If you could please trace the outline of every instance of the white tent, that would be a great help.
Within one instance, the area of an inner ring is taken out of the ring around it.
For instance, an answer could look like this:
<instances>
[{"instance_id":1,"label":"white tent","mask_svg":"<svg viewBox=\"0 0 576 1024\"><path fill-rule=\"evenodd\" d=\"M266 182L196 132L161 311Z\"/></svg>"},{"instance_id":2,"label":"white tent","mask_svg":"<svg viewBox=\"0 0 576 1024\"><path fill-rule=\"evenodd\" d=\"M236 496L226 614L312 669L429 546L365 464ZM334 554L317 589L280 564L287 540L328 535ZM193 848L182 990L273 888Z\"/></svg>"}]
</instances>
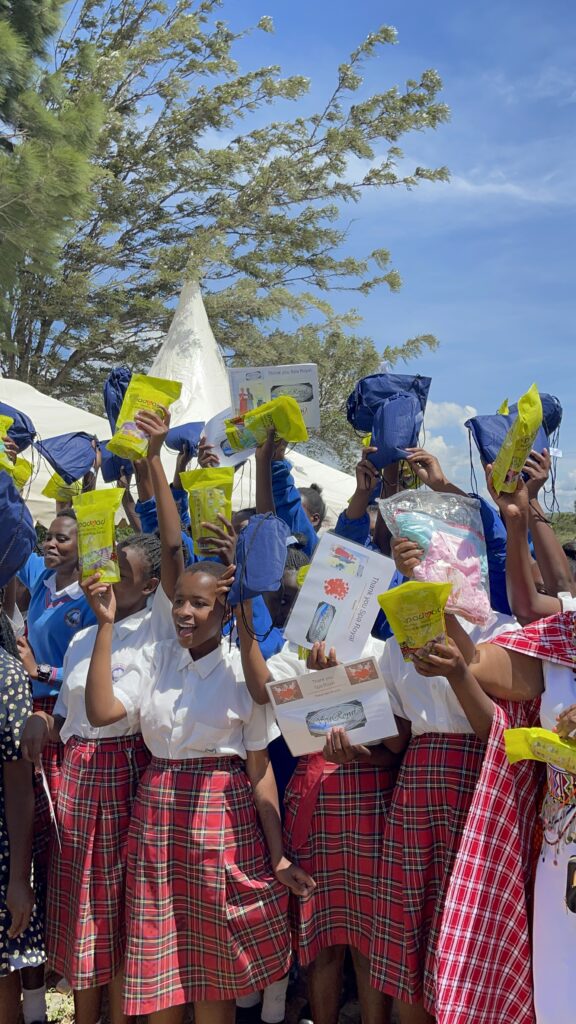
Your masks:
<instances>
[{"instance_id":1,"label":"white tent","mask_svg":"<svg viewBox=\"0 0 576 1024\"><path fill-rule=\"evenodd\" d=\"M226 368L209 323L198 284L188 282L184 287L169 331L149 372L153 375L180 381L183 385L181 398L172 408L172 424L207 420L230 405L230 392ZM55 399L25 383L9 378L0 378L0 400L27 414L34 424L40 439L70 432L83 431L94 434L102 441L110 437L110 427L106 418L97 416ZM340 511L345 508L355 486L353 478L333 468L317 462L298 452L293 452L288 456L293 463L295 481L300 488L315 482L321 486L329 515L328 523L333 525ZM54 502L41 494L53 470L35 452L32 456L30 450L24 456L34 461L34 476L26 489L27 501L35 521L48 525L54 514ZM253 506L255 498L255 478L254 463L253 458L236 473L234 508ZM171 480L174 471L175 454L165 449L164 463Z\"/></svg>"},{"instance_id":2,"label":"white tent","mask_svg":"<svg viewBox=\"0 0 576 1024\"><path fill-rule=\"evenodd\" d=\"M164 342L149 372L152 375L180 381L183 386L181 400L172 407L172 424L208 420L232 404L227 371L208 319L198 283L190 282L184 285L174 317ZM355 482L352 477L295 451L288 455L294 466L294 478L298 487L307 487L314 483L320 484L329 514L329 525L334 525L338 515L346 506L355 488ZM252 458L236 475L234 506L240 508L255 504L255 478L254 463Z\"/></svg>"}]
</instances>

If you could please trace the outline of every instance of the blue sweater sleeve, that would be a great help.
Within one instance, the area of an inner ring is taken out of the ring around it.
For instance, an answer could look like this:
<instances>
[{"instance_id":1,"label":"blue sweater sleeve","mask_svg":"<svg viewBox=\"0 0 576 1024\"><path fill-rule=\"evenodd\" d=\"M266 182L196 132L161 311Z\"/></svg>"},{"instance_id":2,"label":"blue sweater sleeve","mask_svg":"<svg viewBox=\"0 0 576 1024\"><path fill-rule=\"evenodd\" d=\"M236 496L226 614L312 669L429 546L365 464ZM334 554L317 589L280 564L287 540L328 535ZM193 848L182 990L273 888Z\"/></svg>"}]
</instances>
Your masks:
<instances>
[{"instance_id":1,"label":"blue sweater sleeve","mask_svg":"<svg viewBox=\"0 0 576 1024\"><path fill-rule=\"evenodd\" d=\"M272 461L272 488L276 515L286 523L293 534L302 534L305 538L304 549L307 555L311 557L318 543L318 539L313 527L304 510L299 492L291 474L291 463L285 460Z\"/></svg>"},{"instance_id":2,"label":"blue sweater sleeve","mask_svg":"<svg viewBox=\"0 0 576 1024\"><path fill-rule=\"evenodd\" d=\"M339 536L347 540L366 546L370 536L370 519L367 512L359 519L350 520L344 510L339 516L337 522L334 532Z\"/></svg>"},{"instance_id":3,"label":"blue sweater sleeve","mask_svg":"<svg viewBox=\"0 0 576 1024\"><path fill-rule=\"evenodd\" d=\"M507 537L506 528L496 508L491 505L483 498L478 495L470 495L479 499L480 503L480 510L485 538L488 566L491 605L494 610L500 613L510 615L512 614L507 597L506 580L506 549Z\"/></svg>"},{"instance_id":4,"label":"blue sweater sleeve","mask_svg":"<svg viewBox=\"0 0 576 1024\"><path fill-rule=\"evenodd\" d=\"M372 636L380 640L385 641L391 638L393 634L389 624L387 618L382 610L380 610L372 630ZM393 589L407 580L396 570L389 584L388 590Z\"/></svg>"},{"instance_id":5,"label":"blue sweater sleeve","mask_svg":"<svg viewBox=\"0 0 576 1024\"><path fill-rule=\"evenodd\" d=\"M40 577L46 570L44 560L42 556L33 552L28 558L16 575L18 580L31 592Z\"/></svg>"},{"instance_id":6,"label":"blue sweater sleeve","mask_svg":"<svg viewBox=\"0 0 576 1024\"><path fill-rule=\"evenodd\" d=\"M158 521L155 496L145 501L138 501L136 504L136 511L139 516L143 533L151 534L158 532ZM189 534L183 531L182 534L182 541L185 548L185 558L187 566L198 560L194 550L193 542ZM176 500L176 495L187 493L185 492L175 492L175 499L180 512L179 500ZM182 514L180 514L181 522L182 524Z\"/></svg>"},{"instance_id":7,"label":"blue sweater sleeve","mask_svg":"<svg viewBox=\"0 0 576 1024\"><path fill-rule=\"evenodd\" d=\"M184 529L187 529L190 525L191 520L190 519L188 493L184 490L178 489L171 485L171 489L174 500L178 509L181 524Z\"/></svg>"}]
</instances>

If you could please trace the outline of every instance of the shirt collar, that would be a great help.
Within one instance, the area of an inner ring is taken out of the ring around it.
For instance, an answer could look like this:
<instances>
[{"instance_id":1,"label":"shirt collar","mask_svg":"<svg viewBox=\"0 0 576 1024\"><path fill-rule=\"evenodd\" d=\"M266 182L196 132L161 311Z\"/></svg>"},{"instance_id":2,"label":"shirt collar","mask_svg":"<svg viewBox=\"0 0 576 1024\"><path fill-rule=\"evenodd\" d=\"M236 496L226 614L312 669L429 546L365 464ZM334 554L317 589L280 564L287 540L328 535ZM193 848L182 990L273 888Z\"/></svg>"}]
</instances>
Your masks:
<instances>
[{"instance_id":1,"label":"shirt collar","mask_svg":"<svg viewBox=\"0 0 576 1024\"><path fill-rule=\"evenodd\" d=\"M150 616L151 612L152 598L150 597L147 601L145 607L121 620L115 624L115 630L119 638L122 639L138 629L146 618Z\"/></svg>"},{"instance_id":2,"label":"shirt collar","mask_svg":"<svg viewBox=\"0 0 576 1024\"><path fill-rule=\"evenodd\" d=\"M53 573L45 579L44 583L50 594L51 599L61 599L66 596L72 599L82 596L82 590L79 581L76 581L58 591L56 589L56 573Z\"/></svg>"},{"instance_id":3,"label":"shirt collar","mask_svg":"<svg viewBox=\"0 0 576 1024\"><path fill-rule=\"evenodd\" d=\"M192 659L188 650L183 648L181 651L181 656L176 666L179 671L192 669L200 678L204 679L214 671L223 660L223 652L221 643L215 650L206 655L202 658L194 660Z\"/></svg>"}]
</instances>

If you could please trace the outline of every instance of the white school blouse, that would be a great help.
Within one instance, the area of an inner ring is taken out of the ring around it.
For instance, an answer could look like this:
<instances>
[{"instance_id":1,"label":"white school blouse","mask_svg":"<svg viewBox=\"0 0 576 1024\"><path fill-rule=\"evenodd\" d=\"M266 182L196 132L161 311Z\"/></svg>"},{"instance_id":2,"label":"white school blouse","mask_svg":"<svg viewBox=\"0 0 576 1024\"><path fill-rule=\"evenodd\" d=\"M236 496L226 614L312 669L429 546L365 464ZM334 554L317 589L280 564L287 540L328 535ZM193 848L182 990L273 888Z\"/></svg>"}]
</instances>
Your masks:
<instances>
[{"instance_id":1,"label":"white school blouse","mask_svg":"<svg viewBox=\"0 0 576 1024\"><path fill-rule=\"evenodd\" d=\"M410 721L413 737L429 733L442 733L465 734L474 732L447 679L443 676L425 677L418 674L412 662L405 662L396 638L387 639L379 664L390 698L392 709L395 715ZM457 620L476 643L483 642L502 632L519 628L516 622L508 616L500 616L492 626L482 631L461 619Z\"/></svg>"},{"instance_id":2,"label":"white school blouse","mask_svg":"<svg viewBox=\"0 0 576 1024\"><path fill-rule=\"evenodd\" d=\"M126 708L126 716L114 724L97 728L90 724L86 711L85 694L86 679L97 631L96 624L75 634L65 655L63 669L63 682L53 713L65 719L60 735L64 743L72 736L93 740L119 737L140 732L140 708L144 666L140 653L142 648L156 641L176 637L171 612L171 603L160 586L144 609L114 624L112 643L112 674L114 694Z\"/></svg>"},{"instance_id":3,"label":"white school blouse","mask_svg":"<svg viewBox=\"0 0 576 1024\"><path fill-rule=\"evenodd\" d=\"M142 736L154 757L172 760L194 759L209 756L238 756L245 759L247 751L263 750L279 733L268 705L261 706L254 703L245 684L240 652L235 646L230 649L226 641L203 658L192 660L189 651L183 648L175 640L157 643L141 650L140 656L147 665L146 680L142 691L140 715Z\"/></svg>"}]
</instances>

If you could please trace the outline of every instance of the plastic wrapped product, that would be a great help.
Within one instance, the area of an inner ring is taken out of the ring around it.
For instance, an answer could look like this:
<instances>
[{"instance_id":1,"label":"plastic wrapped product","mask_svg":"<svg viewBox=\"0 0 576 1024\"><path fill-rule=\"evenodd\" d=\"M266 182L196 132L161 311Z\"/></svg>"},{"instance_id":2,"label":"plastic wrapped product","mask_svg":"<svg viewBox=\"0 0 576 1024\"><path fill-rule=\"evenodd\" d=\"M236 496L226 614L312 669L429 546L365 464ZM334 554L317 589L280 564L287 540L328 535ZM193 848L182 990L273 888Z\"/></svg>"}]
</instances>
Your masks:
<instances>
[{"instance_id":1,"label":"plastic wrapped product","mask_svg":"<svg viewBox=\"0 0 576 1024\"><path fill-rule=\"evenodd\" d=\"M469 419L465 423L479 452L481 460L484 465L493 464L504 442L508 432L512 427L516 417L513 413L497 414L477 416ZM545 429L541 427L536 434L532 448L541 453L550 445Z\"/></svg>"},{"instance_id":2,"label":"plastic wrapped product","mask_svg":"<svg viewBox=\"0 0 576 1024\"><path fill-rule=\"evenodd\" d=\"M102 583L117 583L120 578L115 540L115 515L121 504L124 491L121 487L102 490L88 492L75 497L72 502L77 521L79 558L81 571L81 577L83 581L98 572Z\"/></svg>"},{"instance_id":3,"label":"plastic wrapped product","mask_svg":"<svg viewBox=\"0 0 576 1024\"><path fill-rule=\"evenodd\" d=\"M149 411L164 417L164 410L180 397L182 385L178 382L136 374L131 379L125 394L117 421L115 434L107 444L108 450L118 456L132 460L146 457L148 450L148 436L136 426L135 417L138 412Z\"/></svg>"},{"instance_id":4,"label":"plastic wrapped product","mask_svg":"<svg viewBox=\"0 0 576 1024\"><path fill-rule=\"evenodd\" d=\"M82 491L82 481L78 480L69 484L56 472L54 472L41 493L45 496L59 502L71 502L74 497L80 495Z\"/></svg>"},{"instance_id":5,"label":"plastic wrapped product","mask_svg":"<svg viewBox=\"0 0 576 1024\"><path fill-rule=\"evenodd\" d=\"M492 482L496 492L514 493L521 473L527 458L533 447L538 431L542 424L542 404L535 383L518 402L518 413L502 444L492 468Z\"/></svg>"},{"instance_id":6,"label":"plastic wrapped product","mask_svg":"<svg viewBox=\"0 0 576 1024\"><path fill-rule=\"evenodd\" d=\"M452 584L452 591L446 609L477 625L486 626L495 620L490 605L488 565L479 499L451 494L437 493L421 489L416 491L400 493L378 502L381 513L393 536L406 538L417 543L424 552L423 559L414 570L414 579L421 582L448 582Z\"/></svg>"},{"instance_id":7,"label":"plastic wrapped product","mask_svg":"<svg viewBox=\"0 0 576 1024\"><path fill-rule=\"evenodd\" d=\"M264 404L249 412L225 421L226 436L233 451L241 451L257 447L266 441L269 430L275 428L276 436L290 443L302 442L308 440L308 432L298 403L291 396L283 396Z\"/></svg>"},{"instance_id":8,"label":"plastic wrapped product","mask_svg":"<svg viewBox=\"0 0 576 1024\"><path fill-rule=\"evenodd\" d=\"M0 415L0 470L3 470L7 472L12 476L13 464L6 451L4 439L8 434L9 429L13 424L13 418L9 416Z\"/></svg>"},{"instance_id":9,"label":"plastic wrapped product","mask_svg":"<svg viewBox=\"0 0 576 1024\"><path fill-rule=\"evenodd\" d=\"M386 616L403 655L405 661L411 661L415 653L428 649L435 642L443 642L446 636L444 611L452 589L451 583L420 583L411 581L378 596L378 601Z\"/></svg>"},{"instance_id":10,"label":"plastic wrapped product","mask_svg":"<svg viewBox=\"0 0 576 1024\"><path fill-rule=\"evenodd\" d=\"M180 474L181 487L188 493L190 510L191 530L194 543L201 554L203 542L213 538L213 534L201 527L203 522L221 526L218 514L230 520L232 512L232 492L234 480L234 467L218 467L216 468L204 468L184 472Z\"/></svg>"},{"instance_id":11,"label":"plastic wrapped product","mask_svg":"<svg viewBox=\"0 0 576 1024\"><path fill-rule=\"evenodd\" d=\"M572 774L576 774L576 741L562 738L552 731L541 728L526 728L509 729L504 731L504 738L507 757L512 764L525 759L535 760L545 762Z\"/></svg>"},{"instance_id":12,"label":"plastic wrapped product","mask_svg":"<svg viewBox=\"0 0 576 1024\"><path fill-rule=\"evenodd\" d=\"M12 467L12 475L15 485L19 491L21 491L32 475L32 464L26 459L20 456L18 456L15 463Z\"/></svg>"}]
</instances>

